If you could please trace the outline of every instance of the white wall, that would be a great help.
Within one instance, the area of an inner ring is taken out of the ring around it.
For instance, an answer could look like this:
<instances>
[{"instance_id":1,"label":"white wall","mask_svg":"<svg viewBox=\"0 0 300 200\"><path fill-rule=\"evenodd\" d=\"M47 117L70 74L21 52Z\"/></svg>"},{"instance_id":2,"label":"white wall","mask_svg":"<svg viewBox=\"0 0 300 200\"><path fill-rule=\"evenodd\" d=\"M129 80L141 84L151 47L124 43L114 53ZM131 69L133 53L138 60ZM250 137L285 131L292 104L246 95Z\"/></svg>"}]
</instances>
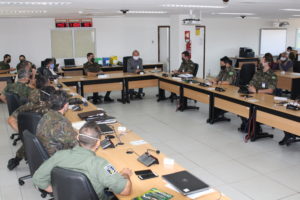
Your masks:
<instances>
[{"instance_id":1,"label":"white wall","mask_svg":"<svg viewBox=\"0 0 300 200\"><path fill-rule=\"evenodd\" d=\"M158 59L157 48L157 27L160 25L169 25L169 18L155 18L95 18L93 22L96 29L96 52L97 56L101 57L118 56L121 62L123 56L127 56L131 54L134 49L138 49L145 63L156 63ZM25 54L28 60L33 61L39 67L41 60L51 56L51 45L50 32L54 27L54 19L0 19L0 25L1 29L0 34L0 57L6 53L12 54L12 61L11 65L14 66L18 63L18 56L21 54ZM86 58L76 59L76 64L81 64L86 61ZM61 63L62 63L62 60L57 60Z\"/></svg>"}]
</instances>

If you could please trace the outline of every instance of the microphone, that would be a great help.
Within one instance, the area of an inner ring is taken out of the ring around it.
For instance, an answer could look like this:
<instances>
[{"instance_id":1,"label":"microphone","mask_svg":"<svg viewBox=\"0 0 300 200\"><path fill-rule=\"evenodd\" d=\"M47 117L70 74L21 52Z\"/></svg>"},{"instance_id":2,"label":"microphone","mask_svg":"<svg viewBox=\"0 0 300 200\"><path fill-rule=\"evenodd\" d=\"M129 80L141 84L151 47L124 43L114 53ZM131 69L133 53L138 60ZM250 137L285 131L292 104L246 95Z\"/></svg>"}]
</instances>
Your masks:
<instances>
[{"instance_id":1,"label":"microphone","mask_svg":"<svg viewBox=\"0 0 300 200\"><path fill-rule=\"evenodd\" d=\"M112 126L114 133L119 142L115 145L117 146L118 145L124 145L124 143L123 143L118 135L115 130L114 126Z\"/></svg>"},{"instance_id":2,"label":"microphone","mask_svg":"<svg viewBox=\"0 0 300 200\"><path fill-rule=\"evenodd\" d=\"M156 152L156 154L160 154L160 150L147 149L146 153L149 154L149 151Z\"/></svg>"}]
</instances>

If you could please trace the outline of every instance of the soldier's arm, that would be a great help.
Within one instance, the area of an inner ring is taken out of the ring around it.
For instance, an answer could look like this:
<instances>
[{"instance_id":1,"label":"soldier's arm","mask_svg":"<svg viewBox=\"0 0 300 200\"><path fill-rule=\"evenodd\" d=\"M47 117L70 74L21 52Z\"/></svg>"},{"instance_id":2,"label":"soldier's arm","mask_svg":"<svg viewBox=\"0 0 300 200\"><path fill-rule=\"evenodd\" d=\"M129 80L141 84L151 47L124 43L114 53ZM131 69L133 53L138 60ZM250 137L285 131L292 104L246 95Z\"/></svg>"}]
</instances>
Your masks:
<instances>
[{"instance_id":1,"label":"soldier's arm","mask_svg":"<svg viewBox=\"0 0 300 200\"><path fill-rule=\"evenodd\" d=\"M269 94L273 94L274 90L276 89L277 83L277 78L276 76L272 76L269 81L268 85L268 89L261 89L256 92L258 93Z\"/></svg>"},{"instance_id":2,"label":"soldier's arm","mask_svg":"<svg viewBox=\"0 0 300 200\"><path fill-rule=\"evenodd\" d=\"M62 134L59 135L60 139L59 139L62 144L62 146L65 148L63 149L68 149L72 148L78 144L77 137L78 133L76 132L72 126L72 124L68 121L64 121L66 122L62 122Z\"/></svg>"}]
</instances>

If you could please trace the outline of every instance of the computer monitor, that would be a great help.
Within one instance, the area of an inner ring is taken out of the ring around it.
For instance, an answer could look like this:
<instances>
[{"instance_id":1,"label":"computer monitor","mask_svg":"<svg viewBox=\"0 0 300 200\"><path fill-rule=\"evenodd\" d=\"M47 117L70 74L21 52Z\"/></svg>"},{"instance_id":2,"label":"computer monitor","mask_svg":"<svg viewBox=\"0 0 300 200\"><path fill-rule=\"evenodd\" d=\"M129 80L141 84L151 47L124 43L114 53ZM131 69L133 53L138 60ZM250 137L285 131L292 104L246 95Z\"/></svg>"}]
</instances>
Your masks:
<instances>
[{"instance_id":1,"label":"computer monitor","mask_svg":"<svg viewBox=\"0 0 300 200\"><path fill-rule=\"evenodd\" d=\"M64 59L64 63L65 67L74 67L75 65L75 59L71 58L73 59Z\"/></svg>"},{"instance_id":2,"label":"computer monitor","mask_svg":"<svg viewBox=\"0 0 300 200\"><path fill-rule=\"evenodd\" d=\"M103 65L103 58L95 58L95 63L100 64L98 65Z\"/></svg>"}]
</instances>

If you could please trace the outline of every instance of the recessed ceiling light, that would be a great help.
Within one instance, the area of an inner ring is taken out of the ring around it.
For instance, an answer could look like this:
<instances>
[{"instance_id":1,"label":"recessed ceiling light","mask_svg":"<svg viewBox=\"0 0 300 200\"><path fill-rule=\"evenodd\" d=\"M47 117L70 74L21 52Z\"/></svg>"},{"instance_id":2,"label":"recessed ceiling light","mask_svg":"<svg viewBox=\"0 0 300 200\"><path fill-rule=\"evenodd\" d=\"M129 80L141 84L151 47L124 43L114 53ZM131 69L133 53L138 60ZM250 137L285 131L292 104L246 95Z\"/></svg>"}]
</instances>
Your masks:
<instances>
[{"instance_id":1,"label":"recessed ceiling light","mask_svg":"<svg viewBox=\"0 0 300 200\"><path fill-rule=\"evenodd\" d=\"M221 15L236 15L247 16L251 16L256 14L252 13L214 13L212 14Z\"/></svg>"},{"instance_id":2,"label":"recessed ceiling light","mask_svg":"<svg viewBox=\"0 0 300 200\"><path fill-rule=\"evenodd\" d=\"M296 11L296 12L300 11L300 9L281 9L279 10L288 11Z\"/></svg>"},{"instance_id":3,"label":"recessed ceiling light","mask_svg":"<svg viewBox=\"0 0 300 200\"><path fill-rule=\"evenodd\" d=\"M133 14L165 14L168 12L164 11L129 11L126 13Z\"/></svg>"},{"instance_id":4,"label":"recessed ceiling light","mask_svg":"<svg viewBox=\"0 0 300 200\"><path fill-rule=\"evenodd\" d=\"M15 6L16 5L26 5L24 6L28 5L33 6L31 5L47 6L58 6L69 5L73 3L71 2L43 2L29 1L23 2L25 1L13 1L15 2L7 1L1 1L0 4L1 5Z\"/></svg>"},{"instance_id":5,"label":"recessed ceiling light","mask_svg":"<svg viewBox=\"0 0 300 200\"><path fill-rule=\"evenodd\" d=\"M163 4L162 7L177 8L214 8L218 9L221 8L225 8L228 6L221 6L205 5L191 5L185 4L187 5L183 4Z\"/></svg>"}]
</instances>

